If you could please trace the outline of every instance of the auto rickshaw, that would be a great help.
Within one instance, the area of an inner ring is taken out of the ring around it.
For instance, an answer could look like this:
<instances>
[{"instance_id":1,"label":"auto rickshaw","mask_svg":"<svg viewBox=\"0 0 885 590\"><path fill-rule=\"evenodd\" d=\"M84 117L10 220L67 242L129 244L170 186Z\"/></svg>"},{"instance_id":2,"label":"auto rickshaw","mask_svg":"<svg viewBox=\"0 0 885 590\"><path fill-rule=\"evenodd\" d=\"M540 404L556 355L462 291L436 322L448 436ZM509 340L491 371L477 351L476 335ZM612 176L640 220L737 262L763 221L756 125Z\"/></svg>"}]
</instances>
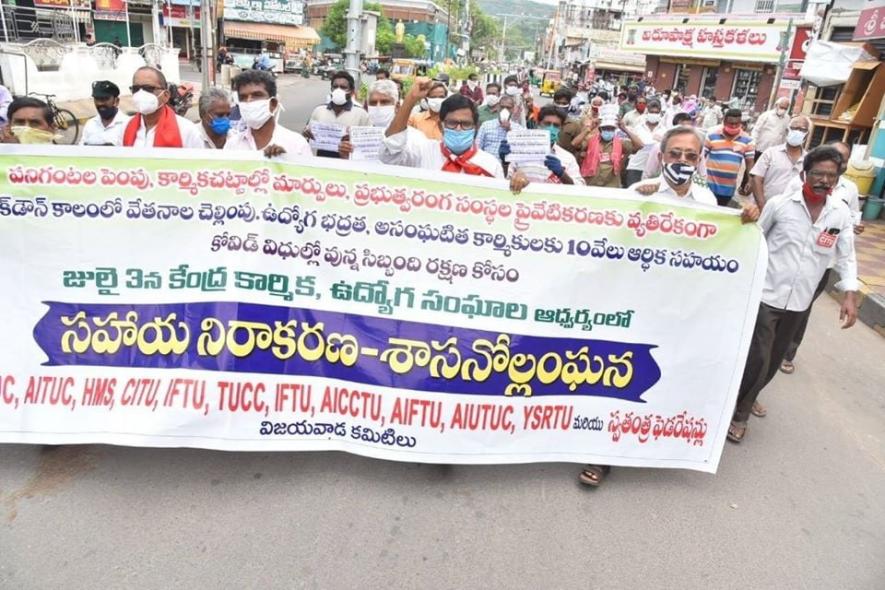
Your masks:
<instances>
[{"instance_id":1,"label":"auto rickshaw","mask_svg":"<svg viewBox=\"0 0 885 590\"><path fill-rule=\"evenodd\" d=\"M540 87L540 96L552 96L561 85L562 73L556 70L546 70L544 72Z\"/></svg>"}]
</instances>

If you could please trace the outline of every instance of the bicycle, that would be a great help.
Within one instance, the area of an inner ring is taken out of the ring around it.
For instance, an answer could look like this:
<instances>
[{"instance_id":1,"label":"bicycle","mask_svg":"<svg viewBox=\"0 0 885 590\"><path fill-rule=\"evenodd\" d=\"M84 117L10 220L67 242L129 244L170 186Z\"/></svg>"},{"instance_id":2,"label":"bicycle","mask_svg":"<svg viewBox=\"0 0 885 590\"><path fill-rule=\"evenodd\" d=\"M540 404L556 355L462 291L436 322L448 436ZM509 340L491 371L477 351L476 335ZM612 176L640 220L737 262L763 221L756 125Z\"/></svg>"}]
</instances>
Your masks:
<instances>
[{"instance_id":1,"label":"bicycle","mask_svg":"<svg viewBox=\"0 0 885 590\"><path fill-rule=\"evenodd\" d=\"M36 93L33 92L28 95L42 97L49 107L51 111L53 121L61 139L58 143L69 145L75 145L79 135L79 130L80 124L78 118L69 110L58 107L53 100L56 95Z\"/></svg>"}]
</instances>

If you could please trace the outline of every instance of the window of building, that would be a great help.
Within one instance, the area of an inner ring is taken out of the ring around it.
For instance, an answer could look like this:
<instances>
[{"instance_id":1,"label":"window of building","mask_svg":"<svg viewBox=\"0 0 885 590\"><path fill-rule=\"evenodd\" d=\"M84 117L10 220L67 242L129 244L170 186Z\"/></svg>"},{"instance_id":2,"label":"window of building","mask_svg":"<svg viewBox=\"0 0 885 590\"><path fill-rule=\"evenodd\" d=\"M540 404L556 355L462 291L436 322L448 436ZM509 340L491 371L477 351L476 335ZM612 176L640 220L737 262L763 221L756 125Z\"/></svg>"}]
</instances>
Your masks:
<instances>
[{"instance_id":1,"label":"window of building","mask_svg":"<svg viewBox=\"0 0 885 590\"><path fill-rule=\"evenodd\" d=\"M715 91L718 69L717 67L706 67L704 70L702 85L700 93L700 96L705 97L715 97Z\"/></svg>"},{"instance_id":2,"label":"window of building","mask_svg":"<svg viewBox=\"0 0 885 590\"><path fill-rule=\"evenodd\" d=\"M839 97L841 86L819 87L810 85L805 100L811 103L811 114L817 116L828 117L832 115L834 107Z\"/></svg>"},{"instance_id":3,"label":"window of building","mask_svg":"<svg viewBox=\"0 0 885 590\"><path fill-rule=\"evenodd\" d=\"M682 93L685 93L687 87L688 87L690 72L690 67L682 64L678 64L676 70L672 90Z\"/></svg>"},{"instance_id":4,"label":"window of building","mask_svg":"<svg viewBox=\"0 0 885 590\"><path fill-rule=\"evenodd\" d=\"M762 71L752 70L736 69L733 87L731 97L739 99L742 109L751 109L755 104L762 75Z\"/></svg>"}]
</instances>

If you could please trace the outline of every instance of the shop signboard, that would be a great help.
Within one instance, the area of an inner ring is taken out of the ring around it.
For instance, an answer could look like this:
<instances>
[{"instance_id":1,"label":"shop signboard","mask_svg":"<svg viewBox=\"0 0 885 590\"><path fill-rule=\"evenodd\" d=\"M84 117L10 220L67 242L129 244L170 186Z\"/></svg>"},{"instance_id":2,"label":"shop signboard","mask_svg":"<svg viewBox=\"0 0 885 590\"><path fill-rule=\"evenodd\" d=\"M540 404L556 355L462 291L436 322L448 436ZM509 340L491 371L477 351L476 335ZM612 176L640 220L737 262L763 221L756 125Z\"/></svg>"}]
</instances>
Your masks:
<instances>
[{"instance_id":1,"label":"shop signboard","mask_svg":"<svg viewBox=\"0 0 885 590\"><path fill-rule=\"evenodd\" d=\"M266 23L290 25L303 25L303 2L299 0L224 0L225 20Z\"/></svg>"},{"instance_id":2,"label":"shop signboard","mask_svg":"<svg viewBox=\"0 0 885 590\"><path fill-rule=\"evenodd\" d=\"M91 9L91 5L90 0L33 0L33 4L35 8L40 8L83 9L87 10Z\"/></svg>"},{"instance_id":3,"label":"shop signboard","mask_svg":"<svg viewBox=\"0 0 885 590\"><path fill-rule=\"evenodd\" d=\"M94 19L98 20L119 21L126 21L126 0L95 0L95 8Z\"/></svg>"},{"instance_id":4,"label":"shop signboard","mask_svg":"<svg viewBox=\"0 0 885 590\"><path fill-rule=\"evenodd\" d=\"M865 9L861 13L853 34L853 40L872 40L885 38L885 2L879 2L877 7Z\"/></svg>"},{"instance_id":5,"label":"shop signboard","mask_svg":"<svg viewBox=\"0 0 885 590\"><path fill-rule=\"evenodd\" d=\"M163 10L163 20L166 25L174 27L182 27L186 28L191 27L200 28L200 8L195 6L192 10L192 14L189 14L187 6L181 5L164 5Z\"/></svg>"},{"instance_id":6,"label":"shop signboard","mask_svg":"<svg viewBox=\"0 0 885 590\"><path fill-rule=\"evenodd\" d=\"M786 45L788 22L742 21L728 19L725 24L710 20L702 20L686 23L675 20L648 20L628 22L623 26L620 44L621 49L648 55L689 56L699 58L711 58L724 60L775 63L779 60L782 48Z\"/></svg>"}]
</instances>

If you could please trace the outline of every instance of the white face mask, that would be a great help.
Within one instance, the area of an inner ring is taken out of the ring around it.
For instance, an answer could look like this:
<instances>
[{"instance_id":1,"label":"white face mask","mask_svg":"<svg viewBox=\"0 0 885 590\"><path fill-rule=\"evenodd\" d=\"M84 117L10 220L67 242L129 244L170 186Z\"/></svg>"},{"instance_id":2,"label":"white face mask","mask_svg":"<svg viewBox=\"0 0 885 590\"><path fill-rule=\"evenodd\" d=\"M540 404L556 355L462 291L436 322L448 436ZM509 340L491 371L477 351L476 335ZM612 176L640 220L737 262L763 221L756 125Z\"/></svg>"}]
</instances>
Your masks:
<instances>
[{"instance_id":1,"label":"white face mask","mask_svg":"<svg viewBox=\"0 0 885 590\"><path fill-rule=\"evenodd\" d=\"M777 107L776 110L776 114L779 116L784 116L786 113L787 109L782 107Z\"/></svg>"},{"instance_id":2,"label":"white face mask","mask_svg":"<svg viewBox=\"0 0 885 590\"><path fill-rule=\"evenodd\" d=\"M477 84L477 82L475 81L468 81L467 83L468 87L472 90L476 88Z\"/></svg>"},{"instance_id":3,"label":"white face mask","mask_svg":"<svg viewBox=\"0 0 885 590\"><path fill-rule=\"evenodd\" d=\"M331 94L331 101L334 105L339 106L345 105L347 102L347 92L340 88L335 88Z\"/></svg>"},{"instance_id":4,"label":"white face mask","mask_svg":"<svg viewBox=\"0 0 885 590\"><path fill-rule=\"evenodd\" d=\"M490 95L485 96L484 102L487 106L492 107L497 106L500 100L500 96L496 95Z\"/></svg>"},{"instance_id":5,"label":"white face mask","mask_svg":"<svg viewBox=\"0 0 885 590\"><path fill-rule=\"evenodd\" d=\"M660 122L661 116L659 113L647 113L645 116L647 122L652 124L656 124Z\"/></svg>"},{"instance_id":6,"label":"white face mask","mask_svg":"<svg viewBox=\"0 0 885 590\"><path fill-rule=\"evenodd\" d=\"M427 103L429 110L435 113L439 112L442 104L445 99L443 98L428 98Z\"/></svg>"},{"instance_id":7,"label":"white face mask","mask_svg":"<svg viewBox=\"0 0 885 590\"><path fill-rule=\"evenodd\" d=\"M257 129L263 126L272 116L270 109L270 99L259 100L239 103L241 117L248 127L252 129Z\"/></svg>"},{"instance_id":8,"label":"white face mask","mask_svg":"<svg viewBox=\"0 0 885 590\"><path fill-rule=\"evenodd\" d=\"M506 108L502 108L499 113L499 120L503 123L509 121L511 117L511 111Z\"/></svg>"},{"instance_id":9,"label":"white face mask","mask_svg":"<svg viewBox=\"0 0 885 590\"><path fill-rule=\"evenodd\" d=\"M520 94L520 88L517 86L507 86L505 90L506 94L513 96Z\"/></svg>"},{"instance_id":10,"label":"white face mask","mask_svg":"<svg viewBox=\"0 0 885 590\"><path fill-rule=\"evenodd\" d=\"M807 132L799 130L790 129L787 134L786 141L788 145L795 147L802 145L807 135Z\"/></svg>"},{"instance_id":11,"label":"white face mask","mask_svg":"<svg viewBox=\"0 0 885 590\"><path fill-rule=\"evenodd\" d=\"M156 95L147 91L142 89L137 91L132 97L137 112L143 115L149 115L155 113L159 108L159 101Z\"/></svg>"},{"instance_id":12,"label":"white face mask","mask_svg":"<svg viewBox=\"0 0 885 590\"><path fill-rule=\"evenodd\" d=\"M370 106L368 108L368 116L373 126L376 127L386 128L389 126L395 115L395 105Z\"/></svg>"}]
</instances>

